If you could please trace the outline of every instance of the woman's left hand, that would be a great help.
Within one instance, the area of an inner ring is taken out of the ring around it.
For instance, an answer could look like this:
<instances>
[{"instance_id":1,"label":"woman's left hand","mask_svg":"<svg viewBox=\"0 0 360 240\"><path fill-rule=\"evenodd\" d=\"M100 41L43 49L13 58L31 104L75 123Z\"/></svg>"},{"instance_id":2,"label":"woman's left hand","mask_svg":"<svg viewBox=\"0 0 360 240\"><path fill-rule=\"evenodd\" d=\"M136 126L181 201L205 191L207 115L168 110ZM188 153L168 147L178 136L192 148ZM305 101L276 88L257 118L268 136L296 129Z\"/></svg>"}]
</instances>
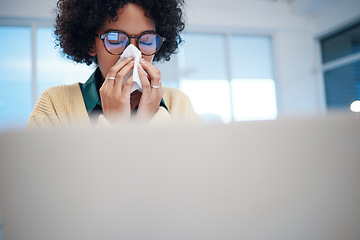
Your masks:
<instances>
[{"instance_id":1,"label":"woman's left hand","mask_svg":"<svg viewBox=\"0 0 360 240\"><path fill-rule=\"evenodd\" d=\"M154 65L147 61L141 60L138 69L139 74L142 86L142 94L136 116L136 119L141 120L149 120L158 111L159 107L163 94L163 89L161 85L161 74L160 70L155 67Z\"/></svg>"}]
</instances>

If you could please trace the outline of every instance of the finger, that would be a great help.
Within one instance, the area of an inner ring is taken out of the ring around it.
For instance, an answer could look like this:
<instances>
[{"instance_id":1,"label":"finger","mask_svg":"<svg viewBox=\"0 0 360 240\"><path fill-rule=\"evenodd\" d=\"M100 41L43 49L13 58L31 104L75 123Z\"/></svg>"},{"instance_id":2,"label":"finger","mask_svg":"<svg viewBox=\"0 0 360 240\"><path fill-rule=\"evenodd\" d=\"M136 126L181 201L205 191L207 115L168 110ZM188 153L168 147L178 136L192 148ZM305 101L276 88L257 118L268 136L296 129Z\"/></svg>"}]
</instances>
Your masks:
<instances>
[{"instance_id":1,"label":"finger","mask_svg":"<svg viewBox=\"0 0 360 240\"><path fill-rule=\"evenodd\" d=\"M101 95L104 96L107 94L108 94L113 91L114 81L114 79L110 77L110 80L108 76L107 76L104 81L100 89L100 91L99 89Z\"/></svg>"},{"instance_id":2,"label":"finger","mask_svg":"<svg viewBox=\"0 0 360 240\"><path fill-rule=\"evenodd\" d=\"M134 59L132 58L126 58L128 59L124 59L118 62L112 67L110 69L107 76L110 77L115 77L118 72L126 65Z\"/></svg>"},{"instance_id":3,"label":"finger","mask_svg":"<svg viewBox=\"0 0 360 240\"><path fill-rule=\"evenodd\" d=\"M118 91L121 92L124 84L125 78L134 67L134 61L130 61L132 62L127 63L120 71L116 73L114 88Z\"/></svg>"},{"instance_id":4,"label":"finger","mask_svg":"<svg viewBox=\"0 0 360 240\"><path fill-rule=\"evenodd\" d=\"M130 96L132 87L133 86L135 82L133 80L133 76L132 76L130 77L129 78L125 83L122 90L122 94L124 94L124 96Z\"/></svg>"},{"instance_id":5,"label":"finger","mask_svg":"<svg viewBox=\"0 0 360 240\"><path fill-rule=\"evenodd\" d=\"M147 75L145 71L141 66L142 65L138 65L138 71L140 79L142 86L142 91L145 96L148 94L149 94L150 90L150 83L147 77Z\"/></svg>"},{"instance_id":6,"label":"finger","mask_svg":"<svg viewBox=\"0 0 360 240\"><path fill-rule=\"evenodd\" d=\"M149 74L150 80L151 85L156 86L160 86L161 82L161 74L160 70L155 67L154 65L149 62L142 60L141 59L140 64L145 71Z\"/></svg>"}]
</instances>

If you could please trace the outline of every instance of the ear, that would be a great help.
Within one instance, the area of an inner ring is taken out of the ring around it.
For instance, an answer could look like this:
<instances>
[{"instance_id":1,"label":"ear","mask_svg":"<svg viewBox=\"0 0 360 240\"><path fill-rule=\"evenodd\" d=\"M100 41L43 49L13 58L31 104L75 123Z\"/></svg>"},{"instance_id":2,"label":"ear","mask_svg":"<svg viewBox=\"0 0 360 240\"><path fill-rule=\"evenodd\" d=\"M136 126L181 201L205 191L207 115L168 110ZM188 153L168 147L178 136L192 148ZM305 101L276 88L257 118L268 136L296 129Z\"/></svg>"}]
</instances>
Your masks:
<instances>
[{"instance_id":1,"label":"ear","mask_svg":"<svg viewBox=\"0 0 360 240\"><path fill-rule=\"evenodd\" d=\"M96 48L94 44L88 51L89 55L93 57L96 56Z\"/></svg>"}]
</instances>

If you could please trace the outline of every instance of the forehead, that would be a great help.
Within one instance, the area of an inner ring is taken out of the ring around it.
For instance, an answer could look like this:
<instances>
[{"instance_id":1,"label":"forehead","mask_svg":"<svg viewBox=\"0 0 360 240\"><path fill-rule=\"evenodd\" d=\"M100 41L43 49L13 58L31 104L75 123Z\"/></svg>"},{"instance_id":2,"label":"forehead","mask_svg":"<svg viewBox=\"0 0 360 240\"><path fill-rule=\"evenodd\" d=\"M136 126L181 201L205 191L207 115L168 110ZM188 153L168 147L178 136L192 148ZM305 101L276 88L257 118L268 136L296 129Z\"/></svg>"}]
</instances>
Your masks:
<instances>
[{"instance_id":1,"label":"forehead","mask_svg":"<svg viewBox=\"0 0 360 240\"><path fill-rule=\"evenodd\" d=\"M145 15L145 10L141 7L135 4L129 3L124 6L124 8L117 10L117 17L114 19L117 21L106 21L102 27L102 31L105 31L109 29L114 29L123 31L130 35L137 35L145 31L151 30L155 30L155 24L154 20L146 16Z\"/></svg>"}]
</instances>

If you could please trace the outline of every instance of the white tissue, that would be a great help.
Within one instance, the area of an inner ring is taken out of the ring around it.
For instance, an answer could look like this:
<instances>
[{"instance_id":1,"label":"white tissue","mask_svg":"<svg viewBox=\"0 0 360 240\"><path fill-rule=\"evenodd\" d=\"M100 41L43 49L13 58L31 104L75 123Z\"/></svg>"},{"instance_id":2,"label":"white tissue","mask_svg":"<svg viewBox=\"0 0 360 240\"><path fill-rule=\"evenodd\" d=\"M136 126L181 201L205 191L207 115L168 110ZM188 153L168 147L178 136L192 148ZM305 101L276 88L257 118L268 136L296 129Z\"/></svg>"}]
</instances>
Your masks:
<instances>
[{"instance_id":1,"label":"white tissue","mask_svg":"<svg viewBox=\"0 0 360 240\"><path fill-rule=\"evenodd\" d=\"M141 92L142 92L142 85L140 79L140 77L138 71L139 62L141 59L141 53L139 49L132 44L128 44L130 45L125 49L120 58L118 62L124 59L131 58L135 59L134 60L134 69L129 72L130 73L126 75L124 83L125 83L132 74L133 78L132 80L135 82L132 88L131 92L138 90Z\"/></svg>"}]
</instances>

